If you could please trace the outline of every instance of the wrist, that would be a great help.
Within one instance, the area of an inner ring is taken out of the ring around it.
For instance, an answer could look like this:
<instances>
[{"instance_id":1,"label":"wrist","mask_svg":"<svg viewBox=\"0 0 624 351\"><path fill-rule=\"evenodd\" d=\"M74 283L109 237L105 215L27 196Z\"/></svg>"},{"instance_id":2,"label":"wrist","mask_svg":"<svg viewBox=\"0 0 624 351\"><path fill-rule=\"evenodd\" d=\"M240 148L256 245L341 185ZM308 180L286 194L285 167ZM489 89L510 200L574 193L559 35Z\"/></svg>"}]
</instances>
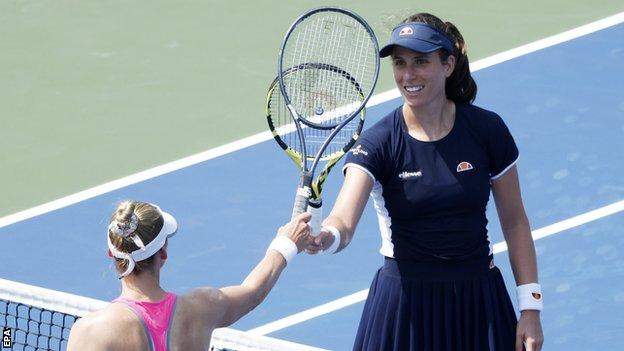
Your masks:
<instances>
[{"instance_id":1,"label":"wrist","mask_svg":"<svg viewBox=\"0 0 624 351\"><path fill-rule=\"evenodd\" d=\"M326 253L332 254L336 253L340 245L341 239L341 234L339 230L333 226L327 225L329 226L322 227L333 235L334 239L331 245L326 249L322 251Z\"/></svg>"},{"instance_id":2,"label":"wrist","mask_svg":"<svg viewBox=\"0 0 624 351\"><path fill-rule=\"evenodd\" d=\"M287 266L298 253L298 249L295 243L289 238L285 236L277 235L272 241L267 250L267 253L272 250L282 255L282 256L285 259Z\"/></svg>"},{"instance_id":3,"label":"wrist","mask_svg":"<svg viewBox=\"0 0 624 351\"><path fill-rule=\"evenodd\" d=\"M524 310L520 311L520 314L524 316L536 316L536 317L540 316L541 312L542 311L536 310Z\"/></svg>"}]
</instances>

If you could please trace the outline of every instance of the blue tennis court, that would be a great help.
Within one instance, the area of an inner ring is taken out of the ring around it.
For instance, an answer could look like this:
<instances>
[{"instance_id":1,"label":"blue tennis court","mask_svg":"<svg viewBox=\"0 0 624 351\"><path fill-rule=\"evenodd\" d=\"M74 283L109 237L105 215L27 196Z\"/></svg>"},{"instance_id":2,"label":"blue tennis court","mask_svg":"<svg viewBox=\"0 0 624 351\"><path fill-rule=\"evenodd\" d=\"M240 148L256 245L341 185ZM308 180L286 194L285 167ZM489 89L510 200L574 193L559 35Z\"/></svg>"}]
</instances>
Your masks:
<instances>
[{"instance_id":1,"label":"blue tennis court","mask_svg":"<svg viewBox=\"0 0 624 351\"><path fill-rule=\"evenodd\" d=\"M480 89L476 104L499 113L511 129L520 150L519 169L525 205L533 230L560 223L536 242L541 283L544 289L545 310L542 314L546 350L615 350L624 342L624 214L624 64L624 24L619 24L476 71L474 75ZM268 140L43 214L0 227L2 255L2 278L107 301L117 297L120 288L110 259L106 254L105 227L116 203L127 198L154 202L175 215L182 226L179 233L169 244L171 258L163 270L163 288L179 293L200 285L221 286L239 284L263 255L278 226L289 220L298 171L272 141ZM336 256L301 254L286 271L264 303L232 327L244 331L254 329L269 336L332 350L350 350L363 304L360 295L348 299L342 308L327 306L318 316L268 324L367 289L375 271L382 263L377 221L370 204L358 227L356 238L346 251ZM401 103L397 98L369 107L366 124L370 125ZM341 182L340 172L335 170L326 183L324 196L327 205L332 203ZM489 206L490 234L493 244L503 241L494 207ZM515 286L505 251L495 256L509 287ZM598 209L603 209L570 225L561 222Z\"/></svg>"}]
</instances>

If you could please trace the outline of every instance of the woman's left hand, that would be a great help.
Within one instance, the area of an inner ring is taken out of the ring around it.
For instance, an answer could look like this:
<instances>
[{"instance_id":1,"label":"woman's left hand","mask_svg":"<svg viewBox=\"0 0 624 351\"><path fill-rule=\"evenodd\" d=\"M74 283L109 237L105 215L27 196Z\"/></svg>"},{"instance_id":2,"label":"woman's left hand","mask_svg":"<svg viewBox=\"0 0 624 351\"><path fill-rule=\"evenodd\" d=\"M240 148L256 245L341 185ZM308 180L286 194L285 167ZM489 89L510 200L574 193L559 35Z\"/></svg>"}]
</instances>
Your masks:
<instances>
[{"instance_id":1,"label":"woman's left hand","mask_svg":"<svg viewBox=\"0 0 624 351\"><path fill-rule=\"evenodd\" d=\"M540 319L540 311L530 310L521 311L521 315L516 328L516 351L540 351L542 347L544 339Z\"/></svg>"}]
</instances>

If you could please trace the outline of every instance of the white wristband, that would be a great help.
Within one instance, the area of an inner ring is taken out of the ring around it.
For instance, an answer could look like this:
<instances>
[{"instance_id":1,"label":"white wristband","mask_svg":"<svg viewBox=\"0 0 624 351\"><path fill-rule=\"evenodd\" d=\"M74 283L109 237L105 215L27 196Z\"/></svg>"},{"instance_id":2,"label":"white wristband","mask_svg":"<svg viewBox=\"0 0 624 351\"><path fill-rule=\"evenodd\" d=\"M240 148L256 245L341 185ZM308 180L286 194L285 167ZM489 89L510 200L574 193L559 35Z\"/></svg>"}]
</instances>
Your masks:
<instances>
[{"instance_id":1,"label":"white wristband","mask_svg":"<svg viewBox=\"0 0 624 351\"><path fill-rule=\"evenodd\" d=\"M292 260L298 253L298 249L295 243L289 238L285 236L280 236L275 237L269 246L267 252L270 250L274 250L280 253L284 258L288 265Z\"/></svg>"},{"instance_id":2,"label":"white wristband","mask_svg":"<svg viewBox=\"0 0 624 351\"><path fill-rule=\"evenodd\" d=\"M530 283L517 286L517 296L519 309L520 311L529 310L533 310L542 311L543 307L542 295L541 290L541 285L536 283Z\"/></svg>"},{"instance_id":3,"label":"white wristband","mask_svg":"<svg viewBox=\"0 0 624 351\"><path fill-rule=\"evenodd\" d=\"M323 251L323 252L327 253L332 254L336 253L341 241L341 234L338 229L332 226L324 226L323 228L329 231L334 236L334 240L330 247Z\"/></svg>"}]
</instances>

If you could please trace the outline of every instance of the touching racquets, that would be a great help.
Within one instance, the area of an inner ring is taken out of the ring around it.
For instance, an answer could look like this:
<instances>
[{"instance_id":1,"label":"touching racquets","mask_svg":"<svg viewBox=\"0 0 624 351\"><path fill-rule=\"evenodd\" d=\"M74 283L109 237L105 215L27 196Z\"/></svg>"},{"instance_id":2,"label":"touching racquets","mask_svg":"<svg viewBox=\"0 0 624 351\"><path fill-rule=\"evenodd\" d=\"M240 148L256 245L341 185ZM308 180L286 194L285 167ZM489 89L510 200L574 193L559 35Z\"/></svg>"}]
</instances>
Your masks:
<instances>
[{"instance_id":1,"label":"touching racquets","mask_svg":"<svg viewBox=\"0 0 624 351\"><path fill-rule=\"evenodd\" d=\"M351 11L334 7L323 7L310 10L296 19L284 37L279 53L277 81L281 95L270 92L267 105L278 99L283 103L273 103L274 110L267 106L267 115L280 115L279 106L284 105L291 115L293 128L288 134L296 133L296 140L287 136L290 127L283 122L274 123L274 132L292 152L287 151L293 160L301 164L301 179L296 195L292 218L307 210L309 199L320 200L320 190L329 170L352 145L359 134L364 115L357 120L356 116L361 112L373 92L379 72L379 48L374 32L364 19ZM324 170L313 185L313 175L320 161L326 162ZM277 121L270 116L269 123ZM292 157L297 153L301 157Z\"/></svg>"},{"instance_id":2,"label":"touching racquets","mask_svg":"<svg viewBox=\"0 0 624 351\"><path fill-rule=\"evenodd\" d=\"M310 222L314 235L320 231L320 223L322 219L322 193L323 185L331 170L354 144L362 131L365 121L366 109L362 108L357 118L353 118L340 129L338 133L334 135L317 162L317 168L322 166L322 170L318 174L311 182L311 194L308 204L308 211L314 215ZM282 98L279 86L278 78L275 78L268 90L266 104L266 118L271 132L277 143L301 171L303 166L303 153L297 130ZM313 162L318 155L320 149L333 131L332 129L316 129L303 126L303 133L305 138L308 162ZM304 64L290 69L286 74L303 74L299 70L315 69L326 69L346 77L352 84L353 91L361 95L362 99L365 98L364 93L358 83L347 73L329 65L312 64Z\"/></svg>"}]
</instances>

